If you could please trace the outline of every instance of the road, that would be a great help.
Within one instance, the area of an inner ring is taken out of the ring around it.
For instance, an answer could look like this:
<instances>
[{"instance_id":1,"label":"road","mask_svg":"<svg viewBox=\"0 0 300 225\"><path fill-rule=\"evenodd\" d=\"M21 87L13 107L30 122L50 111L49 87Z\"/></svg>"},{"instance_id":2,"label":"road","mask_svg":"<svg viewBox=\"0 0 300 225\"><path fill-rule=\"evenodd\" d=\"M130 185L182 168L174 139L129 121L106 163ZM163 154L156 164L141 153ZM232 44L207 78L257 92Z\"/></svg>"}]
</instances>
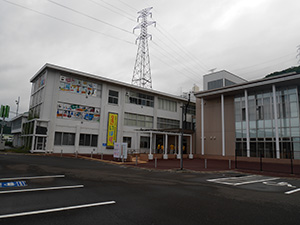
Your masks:
<instances>
[{"instance_id":1,"label":"road","mask_svg":"<svg viewBox=\"0 0 300 225\"><path fill-rule=\"evenodd\" d=\"M255 176L233 172L208 173L169 171L157 171L125 166L107 164L102 162L71 158L64 158L48 156L6 154L0 153L0 183L6 187L0 187L0 224L7 225L39 224L46 225L51 224L60 225L73 224L78 225L85 224L126 224L162 224L166 225L187 224L257 224L299 224L300 218L300 180L288 178ZM14 182L22 182L17 184L25 184L25 186L12 186Z\"/></svg>"}]
</instances>

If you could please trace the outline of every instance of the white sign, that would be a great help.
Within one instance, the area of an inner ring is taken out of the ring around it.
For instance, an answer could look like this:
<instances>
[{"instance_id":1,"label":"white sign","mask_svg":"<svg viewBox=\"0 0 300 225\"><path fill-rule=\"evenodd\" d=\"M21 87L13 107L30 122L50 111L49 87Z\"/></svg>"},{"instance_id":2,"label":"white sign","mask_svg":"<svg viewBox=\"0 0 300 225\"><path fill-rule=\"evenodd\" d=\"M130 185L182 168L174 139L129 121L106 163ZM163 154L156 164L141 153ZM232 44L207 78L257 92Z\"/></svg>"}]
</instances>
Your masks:
<instances>
[{"instance_id":1,"label":"white sign","mask_svg":"<svg viewBox=\"0 0 300 225\"><path fill-rule=\"evenodd\" d=\"M114 158L128 159L127 158L128 150L127 152L128 146L127 148L128 144L126 143L115 143L114 146Z\"/></svg>"}]
</instances>

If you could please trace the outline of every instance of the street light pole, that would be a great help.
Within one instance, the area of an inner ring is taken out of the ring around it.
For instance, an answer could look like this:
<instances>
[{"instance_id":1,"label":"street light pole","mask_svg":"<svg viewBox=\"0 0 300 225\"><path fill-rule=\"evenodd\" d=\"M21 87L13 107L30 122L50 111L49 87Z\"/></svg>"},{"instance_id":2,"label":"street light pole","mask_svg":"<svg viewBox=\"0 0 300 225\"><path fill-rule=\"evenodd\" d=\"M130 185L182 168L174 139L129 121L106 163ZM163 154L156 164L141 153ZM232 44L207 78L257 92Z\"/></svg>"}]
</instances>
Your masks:
<instances>
[{"instance_id":1,"label":"street light pole","mask_svg":"<svg viewBox=\"0 0 300 225\"><path fill-rule=\"evenodd\" d=\"M18 100L15 100L17 106L16 113L16 118L18 116L19 106L20 101L20 97L19 95Z\"/></svg>"}]
</instances>

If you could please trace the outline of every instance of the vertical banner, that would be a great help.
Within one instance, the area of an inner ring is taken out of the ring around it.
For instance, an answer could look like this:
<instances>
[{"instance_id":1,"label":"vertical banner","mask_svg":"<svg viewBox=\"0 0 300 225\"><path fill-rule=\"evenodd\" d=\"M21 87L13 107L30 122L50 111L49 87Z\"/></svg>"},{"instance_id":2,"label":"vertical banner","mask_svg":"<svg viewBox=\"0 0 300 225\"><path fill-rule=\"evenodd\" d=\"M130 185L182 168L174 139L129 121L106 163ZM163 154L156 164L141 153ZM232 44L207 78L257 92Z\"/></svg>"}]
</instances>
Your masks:
<instances>
[{"instance_id":1,"label":"vertical banner","mask_svg":"<svg viewBox=\"0 0 300 225\"><path fill-rule=\"evenodd\" d=\"M0 117L7 118L9 117L10 106L6 105L7 106L1 105L0 116Z\"/></svg>"},{"instance_id":2,"label":"vertical banner","mask_svg":"<svg viewBox=\"0 0 300 225\"><path fill-rule=\"evenodd\" d=\"M116 113L108 113L108 121L107 138L107 146L109 147L113 147L115 142L117 141L117 137L118 119L118 114Z\"/></svg>"}]
</instances>

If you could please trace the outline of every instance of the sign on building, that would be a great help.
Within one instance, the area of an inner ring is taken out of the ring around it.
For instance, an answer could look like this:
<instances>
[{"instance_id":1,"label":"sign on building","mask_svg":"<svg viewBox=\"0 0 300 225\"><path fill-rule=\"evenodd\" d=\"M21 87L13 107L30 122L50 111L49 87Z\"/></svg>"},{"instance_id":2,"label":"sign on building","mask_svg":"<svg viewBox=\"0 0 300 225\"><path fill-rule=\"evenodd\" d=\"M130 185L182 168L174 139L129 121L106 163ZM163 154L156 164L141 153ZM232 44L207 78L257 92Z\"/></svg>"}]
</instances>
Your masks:
<instances>
[{"instance_id":1,"label":"sign on building","mask_svg":"<svg viewBox=\"0 0 300 225\"><path fill-rule=\"evenodd\" d=\"M118 114L116 113L109 113L108 116L108 121L107 138L107 146L110 147L114 147L114 143L117 141L117 137L118 121Z\"/></svg>"}]
</instances>

